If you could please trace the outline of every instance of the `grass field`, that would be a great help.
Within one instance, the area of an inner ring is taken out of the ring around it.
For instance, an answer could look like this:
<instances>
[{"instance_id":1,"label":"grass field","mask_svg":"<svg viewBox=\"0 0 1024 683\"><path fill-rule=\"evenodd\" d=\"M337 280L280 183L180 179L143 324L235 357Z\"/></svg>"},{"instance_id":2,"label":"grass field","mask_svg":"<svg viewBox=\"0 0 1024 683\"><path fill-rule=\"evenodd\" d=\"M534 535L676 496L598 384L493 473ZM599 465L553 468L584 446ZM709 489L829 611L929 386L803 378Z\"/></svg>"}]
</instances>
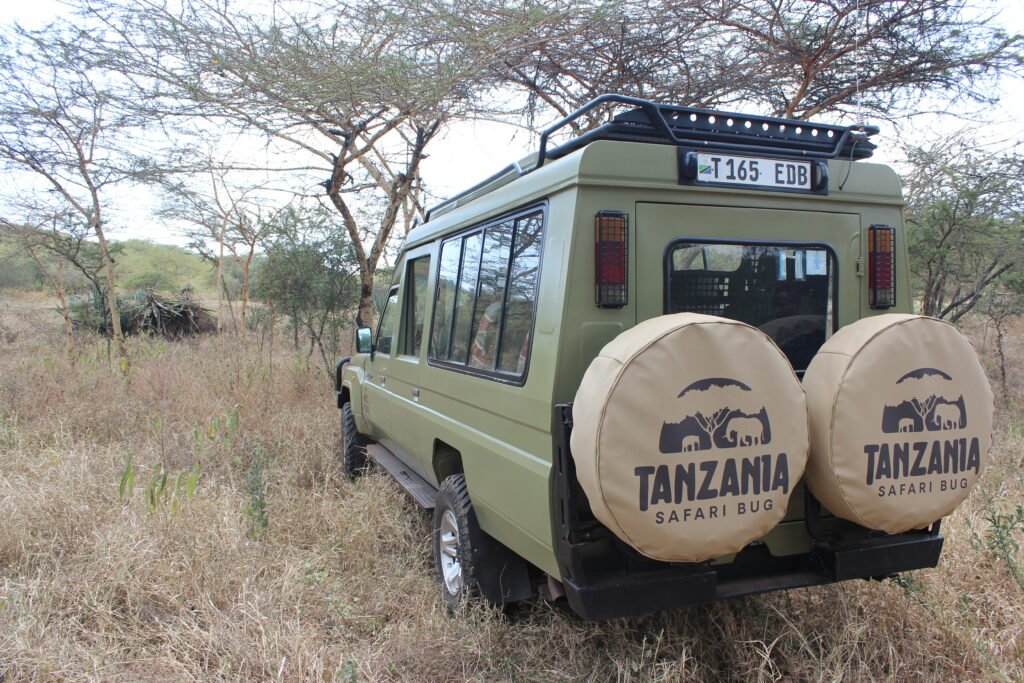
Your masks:
<instances>
[{"instance_id":1,"label":"grass field","mask_svg":"<svg viewBox=\"0 0 1024 683\"><path fill-rule=\"evenodd\" d=\"M389 479L376 473L353 485L340 478L334 460L339 415L323 372L287 347L227 336L184 343L132 339L133 368L129 384L109 369L104 341L86 338L75 365L64 354L59 321L44 299L0 299L0 681L305 680L500 681L761 681L1020 681L1024 675L1024 510L1024 415L1021 390L1024 350L1020 325L1008 339L1009 392L998 401L998 428L989 468L968 502L942 525L947 544L939 567L880 583L857 582L764 595L640 619L595 623L582 622L562 606L537 599L505 617L477 607L448 617L433 582L428 520ZM977 329L971 333L992 367L992 334Z\"/></svg>"}]
</instances>

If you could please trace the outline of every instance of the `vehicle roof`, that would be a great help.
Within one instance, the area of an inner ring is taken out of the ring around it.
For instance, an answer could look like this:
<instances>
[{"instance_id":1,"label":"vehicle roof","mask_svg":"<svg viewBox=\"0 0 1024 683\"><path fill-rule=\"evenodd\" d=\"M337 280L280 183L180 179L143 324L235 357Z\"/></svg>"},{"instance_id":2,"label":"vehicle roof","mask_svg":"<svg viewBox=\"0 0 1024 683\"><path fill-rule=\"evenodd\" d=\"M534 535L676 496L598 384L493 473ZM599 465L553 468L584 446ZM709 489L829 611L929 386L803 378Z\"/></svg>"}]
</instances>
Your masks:
<instances>
[{"instance_id":1,"label":"vehicle roof","mask_svg":"<svg viewBox=\"0 0 1024 683\"><path fill-rule=\"evenodd\" d=\"M485 191L410 231L403 249L419 245L446 234L524 206L575 185L588 185L636 188L638 193L648 190L669 190L677 192L680 200L692 201L699 196L712 203L715 195L743 195L748 198L767 195L777 198L777 192L733 188L684 186L678 183L677 148L670 145L606 140L598 140L561 158L549 161L540 168L520 176L490 191ZM829 160L829 195L823 196L802 194L793 196L795 200L821 202L823 211L830 202L850 202L902 204L901 184L897 174L887 165L860 161ZM532 155L520 162L523 167L533 166L537 155Z\"/></svg>"}]
</instances>

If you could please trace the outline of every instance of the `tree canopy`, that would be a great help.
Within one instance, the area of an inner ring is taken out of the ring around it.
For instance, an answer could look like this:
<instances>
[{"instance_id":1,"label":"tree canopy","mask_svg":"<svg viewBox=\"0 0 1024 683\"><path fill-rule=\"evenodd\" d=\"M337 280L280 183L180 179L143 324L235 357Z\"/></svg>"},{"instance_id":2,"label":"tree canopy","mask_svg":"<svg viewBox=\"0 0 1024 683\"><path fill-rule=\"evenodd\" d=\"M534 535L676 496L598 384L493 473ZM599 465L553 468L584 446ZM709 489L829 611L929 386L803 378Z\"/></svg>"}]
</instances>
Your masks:
<instances>
[{"instance_id":1,"label":"tree canopy","mask_svg":"<svg viewBox=\"0 0 1024 683\"><path fill-rule=\"evenodd\" d=\"M1021 263L1024 256L1024 201L1020 192L1024 177L1024 156L1016 152L993 153L983 150L968 134L960 134L923 147L908 147L907 154L910 168L905 177L908 206L906 217L913 275L921 293L922 313L956 321L976 308L986 294L1004 283L1010 285L1021 278Z\"/></svg>"},{"instance_id":2,"label":"tree canopy","mask_svg":"<svg viewBox=\"0 0 1024 683\"><path fill-rule=\"evenodd\" d=\"M428 196L421 168L437 139L454 122L479 118L512 121L532 129L564 115L600 94L614 92L679 104L741 109L797 118L859 116L894 119L931 107L955 107L991 102L997 77L1022 71L1022 38L998 28L992 3L968 5L960 0L551 0L390 0L374 3L275 0L238 6L218 0L70 0L76 15L40 32L14 28L0 36L0 163L32 173L46 189L5 197L4 218L28 235L47 225L67 226L71 239L99 239L107 290L115 289L114 260L106 246L107 190L113 183L159 181L174 193L163 208L196 224L197 245L221 268L227 255L242 272L243 317L247 307L248 267L267 244L280 246L271 217L292 203L298 217L325 206L344 233L345 252L355 261L359 282L357 324L373 324L373 286L397 240L412 227ZM926 311L955 318L974 308L982 291L1012 275L1014 218L1007 212L1019 162L1008 157L996 164L962 153L990 171L987 175L941 162L938 149L913 153L911 220L916 276L924 288ZM600 124L609 112L599 110L573 124L577 131ZM254 199L244 212L220 191L229 188ZM327 260L339 237L314 243ZM941 251L953 241L964 248ZM998 246L996 260L984 255Z\"/></svg>"}]
</instances>

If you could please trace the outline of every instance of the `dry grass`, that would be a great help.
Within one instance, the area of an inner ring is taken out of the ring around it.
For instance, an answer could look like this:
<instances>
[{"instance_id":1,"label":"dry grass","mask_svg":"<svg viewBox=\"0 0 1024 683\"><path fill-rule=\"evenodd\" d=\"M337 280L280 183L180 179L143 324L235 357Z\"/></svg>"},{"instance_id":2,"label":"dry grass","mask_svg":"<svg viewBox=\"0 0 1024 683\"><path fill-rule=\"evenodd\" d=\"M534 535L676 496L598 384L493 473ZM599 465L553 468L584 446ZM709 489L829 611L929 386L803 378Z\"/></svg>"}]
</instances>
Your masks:
<instances>
[{"instance_id":1,"label":"dry grass","mask_svg":"<svg viewBox=\"0 0 1024 683\"><path fill-rule=\"evenodd\" d=\"M508 618L478 608L449 618L433 585L428 520L382 475L373 475L354 485L341 480L333 461L338 415L323 377L284 348L274 352L226 338L174 344L150 340L133 340L133 372L129 386L107 368L103 342L87 342L76 367L67 362L54 315L32 301L0 302L0 675L1 680L410 680L580 680L603 681L749 680L846 681L885 680L1021 680L1024 676L1024 594L1009 565L1024 560L1012 547L992 549L991 509L1008 511L1024 493L1024 419L1020 410L1004 405L993 460L980 489L944 526L948 541L940 568L884 583L857 582L743 599L651 617L594 624L580 621L560 606L534 600ZM153 467L162 464L174 477L198 464L203 476L193 497L182 490L146 499ZM1018 328L1012 342L1012 394L1019 400L1024 353ZM119 496L119 483L130 455L136 474L132 491ZM1010 530L1006 538L1024 544L1024 533Z\"/></svg>"}]
</instances>

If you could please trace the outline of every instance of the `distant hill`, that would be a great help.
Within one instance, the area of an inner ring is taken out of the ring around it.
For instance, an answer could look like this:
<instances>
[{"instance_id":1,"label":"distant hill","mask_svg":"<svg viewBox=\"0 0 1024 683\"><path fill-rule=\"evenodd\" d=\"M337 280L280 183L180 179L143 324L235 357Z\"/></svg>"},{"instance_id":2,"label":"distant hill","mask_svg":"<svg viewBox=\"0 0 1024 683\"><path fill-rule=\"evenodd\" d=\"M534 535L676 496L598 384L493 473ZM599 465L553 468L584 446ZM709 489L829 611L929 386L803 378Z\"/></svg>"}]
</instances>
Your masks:
<instances>
[{"instance_id":1,"label":"distant hill","mask_svg":"<svg viewBox=\"0 0 1024 683\"><path fill-rule=\"evenodd\" d=\"M175 245L159 244L141 240L129 240L121 243L122 252L117 256L117 272L121 287L126 291L151 288L160 293L176 293L187 286L199 293L215 293L215 271L213 265L203 259L197 254Z\"/></svg>"},{"instance_id":2,"label":"distant hill","mask_svg":"<svg viewBox=\"0 0 1024 683\"><path fill-rule=\"evenodd\" d=\"M178 246L133 239L117 243L121 251L115 256L119 289L125 292L151 288L159 293L174 294L186 287L190 287L199 294L215 294L214 267L197 254ZM0 241L0 289L37 290L42 288L45 282L34 262L13 243ZM73 290L87 290L87 283L70 268L67 273L69 287Z\"/></svg>"}]
</instances>

